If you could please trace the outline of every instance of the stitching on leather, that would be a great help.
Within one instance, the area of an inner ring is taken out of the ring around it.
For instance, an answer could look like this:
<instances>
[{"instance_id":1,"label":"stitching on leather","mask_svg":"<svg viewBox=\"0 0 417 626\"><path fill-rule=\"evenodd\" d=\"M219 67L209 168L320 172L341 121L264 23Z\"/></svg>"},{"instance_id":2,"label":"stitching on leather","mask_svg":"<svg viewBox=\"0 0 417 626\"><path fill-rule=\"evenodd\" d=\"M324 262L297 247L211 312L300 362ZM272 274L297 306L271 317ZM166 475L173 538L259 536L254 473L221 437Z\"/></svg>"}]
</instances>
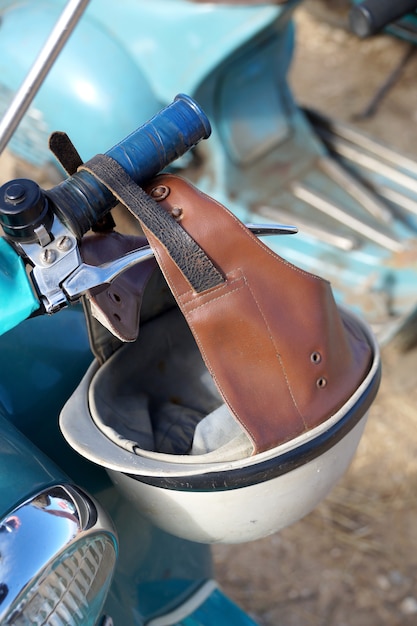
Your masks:
<instances>
[{"instance_id":1,"label":"stitching on leather","mask_svg":"<svg viewBox=\"0 0 417 626\"><path fill-rule=\"evenodd\" d=\"M201 294L191 294L188 292L178 297L181 303L188 312L192 312L196 310L223 298L230 294L242 289L243 286L237 286L233 289L229 289L233 284L241 282L242 278L246 284L244 276L240 276L230 281L227 280L224 284L214 288ZM219 290L226 292L216 297L209 297ZM201 298L206 301L201 302Z\"/></svg>"},{"instance_id":2,"label":"stitching on leather","mask_svg":"<svg viewBox=\"0 0 417 626\"><path fill-rule=\"evenodd\" d=\"M225 294L207 301L187 310L190 313L211 303L239 290L246 286L264 322L270 341L273 346L277 360L280 366L287 388L296 411L302 421L305 430L308 429L305 419L300 411L292 391L286 371L283 362L272 335L271 330L263 311L244 274L243 274L233 282L239 281L245 283L240 286L232 290L228 290ZM210 364L210 372L220 393L225 400L233 414L248 434L257 448L257 436L249 426L240 417L229 404L223 387L218 380ZM187 318L187 322L192 330L197 342L200 351L206 363L211 363L198 337L198 333L194 332L195 326L193 322Z\"/></svg>"},{"instance_id":3,"label":"stitching on leather","mask_svg":"<svg viewBox=\"0 0 417 626\"><path fill-rule=\"evenodd\" d=\"M187 301L195 300L197 298L208 298L218 290L223 290L226 288L226 284L230 286L235 282L241 280L242 276L242 272L241 268L237 268L229 272L225 276L225 282L209 289L203 292L197 292L188 290L179 295L179 300L180 298L186 305ZM228 278L232 275L237 271L240 273L239 277L233 278Z\"/></svg>"},{"instance_id":4,"label":"stitching on leather","mask_svg":"<svg viewBox=\"0 0 417 626\"><path fill-rule=\"evenodd\" d=\"M244 275L244 280L260 313L261 314L268 332L269 337L274 349L282 370L287 386L289 392L295 408L301 419L306 430L308 427L304 417L300 411L293 393L292 390L281 355L276 344L270 327L262 309L258 301Z\"/></svg>"}]
</instances>

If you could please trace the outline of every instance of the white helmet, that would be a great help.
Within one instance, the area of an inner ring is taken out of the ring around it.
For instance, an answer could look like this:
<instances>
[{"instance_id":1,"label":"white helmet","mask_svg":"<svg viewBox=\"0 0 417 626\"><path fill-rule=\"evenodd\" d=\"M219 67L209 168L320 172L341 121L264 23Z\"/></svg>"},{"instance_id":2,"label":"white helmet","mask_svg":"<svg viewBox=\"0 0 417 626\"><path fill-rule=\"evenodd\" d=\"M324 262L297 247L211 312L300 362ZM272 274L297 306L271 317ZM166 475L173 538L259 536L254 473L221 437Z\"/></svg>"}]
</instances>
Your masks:
<instances>
[{"instance_id":1,"label":"white helmet","mask_svg":"<svg viewBox=\"0 0 417 626\"><path fill-rule=\"evenodd\" d=\"M236 413L236 404L207 357L205 347L167 288L170 277L163 262L165 279L158 269L145 284L140 331L137 339L120 347L102 364L94 362L61 413L61 428L66 439L81 455L106 468L112 480L137 506L139 512L165 531L192 541L235 543L257 539L277 531L306 515L322 500L347 469L363 432L368 410L377 392L380 378L380 359L377 345L368 326L349 311L335 306L328 284L284 262L236 222L237 235L256 247L249 261L257 262L257 254L266 255L267 261L295 279L275 282L269 270L266 278L272 295L278 299L271 316L283 314L288 323L299 323L304 314L305 326L293 337L283 330L283 316L274 331L278 338L283 334L279 359L287 386L300 414L308 415L310 405L323 406L323 414L304 427L289 431L287 426L283 436L270 436L271 424L279 431L281 423L286 423L287 404L280 391L268 414L255 415L256 424ZM296 290L315 288L320 288L323 311L317 306L305 312L299 310ZM360 368L352 361L348 388L344 383L344 351L352 345L367 358ZM238 397L258 395L261 401L270 391L267 380L259 379L248 389L238 388ZM342 344L326 339L320 351L310 350L319 340L314 335L316 330L334 337L335 329L344 336ZM162 182L171 186L173 207L187 209L187 200L175 194L175 177L165 177ZM263 353L257 352L255 367L247 353L249 378L241 378L250 382ZM252 285L258 304L268 311L260 300L262 294ZM307 355L308 362L297 370L297 360ZM219 336L215 350L224 355L222 341ZM103 297L103 301L112 301L112 286ZM218 203L209 210L215 223ZM232 309L238 324L243 312ZM217 266L229 276L220 258ZM310 370L314 378L317 384L310 385ZM246 272L244 259L238 271ZM326 398L332 403L325 408Z\"/></svg>"}]
</instances>

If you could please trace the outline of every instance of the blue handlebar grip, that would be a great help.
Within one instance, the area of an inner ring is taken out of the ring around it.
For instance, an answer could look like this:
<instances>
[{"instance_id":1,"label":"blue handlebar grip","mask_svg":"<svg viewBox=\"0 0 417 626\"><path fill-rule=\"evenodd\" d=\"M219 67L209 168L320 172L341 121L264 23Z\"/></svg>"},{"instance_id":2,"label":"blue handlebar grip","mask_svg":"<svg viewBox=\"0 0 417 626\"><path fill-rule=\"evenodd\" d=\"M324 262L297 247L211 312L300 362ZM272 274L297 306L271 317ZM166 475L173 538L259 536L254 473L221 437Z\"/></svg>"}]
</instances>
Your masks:
<instances>
[{"instance_id":1,"label":"blue handlebar grip","mask_svg":"<svg viewBox=\"0 0 417 626\"><path fill-rule=\"evenodd\" d=\"M200 140L208 138L211 132L209 120L197 103L191 97L179 93L172 103L163 109L151 119L106 153L121 165L133 180L140 185L154 176L197 144ZM117 203L110 191L90 173L85 170L81 170L52 189L46 192L61 220L80 238Z\"/></svg>"},{"instance_id":2,"label":"blue handlebar grip","mask_svg":"<svg viewBox=\"0 0 417 626\"><path fill-rule=\"evenodd\" d=\"M204 113L190 97L182 94L176 96L173 102L147 122L118 144L105 153L118 162L137 183L142 182L150 178L163 169L194 146L202 139L209 138L211 131L209 120Z\"/></svg>"}]
</instances>

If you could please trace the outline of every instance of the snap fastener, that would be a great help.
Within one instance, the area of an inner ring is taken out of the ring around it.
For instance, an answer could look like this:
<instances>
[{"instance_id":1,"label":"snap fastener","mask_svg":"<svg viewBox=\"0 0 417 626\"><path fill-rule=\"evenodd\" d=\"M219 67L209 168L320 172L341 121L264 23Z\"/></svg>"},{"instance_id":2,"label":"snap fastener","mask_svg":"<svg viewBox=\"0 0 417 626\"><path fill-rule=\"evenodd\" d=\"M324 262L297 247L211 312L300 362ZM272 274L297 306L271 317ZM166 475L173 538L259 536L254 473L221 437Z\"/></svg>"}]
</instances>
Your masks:
<instances>
[{"instance_id":1,"label":"snap fastener","mask_svg":"<svg viewBox=\"0 0 417 626\"><path fill-rule=\"evenodd\" d=\"M151 197L157 201L161 201L165 199L169 194L171 189L167 186L163 185L160 185L152 189L150 193Z\"/></svg>"}]
</instances>

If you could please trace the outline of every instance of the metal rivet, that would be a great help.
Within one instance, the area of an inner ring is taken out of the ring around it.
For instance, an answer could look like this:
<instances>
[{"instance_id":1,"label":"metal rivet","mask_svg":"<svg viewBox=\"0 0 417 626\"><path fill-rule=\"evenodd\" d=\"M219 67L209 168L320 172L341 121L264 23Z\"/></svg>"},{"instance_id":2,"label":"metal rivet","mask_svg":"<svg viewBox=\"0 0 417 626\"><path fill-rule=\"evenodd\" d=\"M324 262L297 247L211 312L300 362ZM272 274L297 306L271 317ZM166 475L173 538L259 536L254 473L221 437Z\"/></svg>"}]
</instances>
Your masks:
<instances>
[{"instance_id":1,"label":"metal rivet","mask_svg":"<svg viewBox=\"0 0 417 626\"><path fill-rule=\"evenodd\" d=\"M167 186L163 185L160 185L152 189L150 193L151 197L157 201L161 201L165 199L169 194L171 189Z\"/></svg>"},{"instance_id":2,"label":"metal rivet","mask_svg":"<svg viewBox=\"0 0 417 626\"><path fill-rule=\"evenodd\" d=\"M326 387L327 383L327 379L324 377L320 377L316 382L316 386L321 389L322 388Z\"/></svg>"},{"instance_id":3,"label":"metal rivet","mask_svg":"<svg viewBox=\"0 0 417 626\"><path fill-rule=\"evenodd\" d=\"M315 364L317 364L321 362L322 358L321 354L319 352L315 351L310 356L311 361Z\"/></svg>"},{"instance_id":4,"label":"metal rivet","mask_svg":"<svg viewBox=\"0 0 417 626\"><path fill-rule=\"evenodd\" d=\"M177 220L181 219L183 213L183 209L182 208L177 206L173 206L171 210L171 213L173 217Z\"/></svg>"}]
</instances>

